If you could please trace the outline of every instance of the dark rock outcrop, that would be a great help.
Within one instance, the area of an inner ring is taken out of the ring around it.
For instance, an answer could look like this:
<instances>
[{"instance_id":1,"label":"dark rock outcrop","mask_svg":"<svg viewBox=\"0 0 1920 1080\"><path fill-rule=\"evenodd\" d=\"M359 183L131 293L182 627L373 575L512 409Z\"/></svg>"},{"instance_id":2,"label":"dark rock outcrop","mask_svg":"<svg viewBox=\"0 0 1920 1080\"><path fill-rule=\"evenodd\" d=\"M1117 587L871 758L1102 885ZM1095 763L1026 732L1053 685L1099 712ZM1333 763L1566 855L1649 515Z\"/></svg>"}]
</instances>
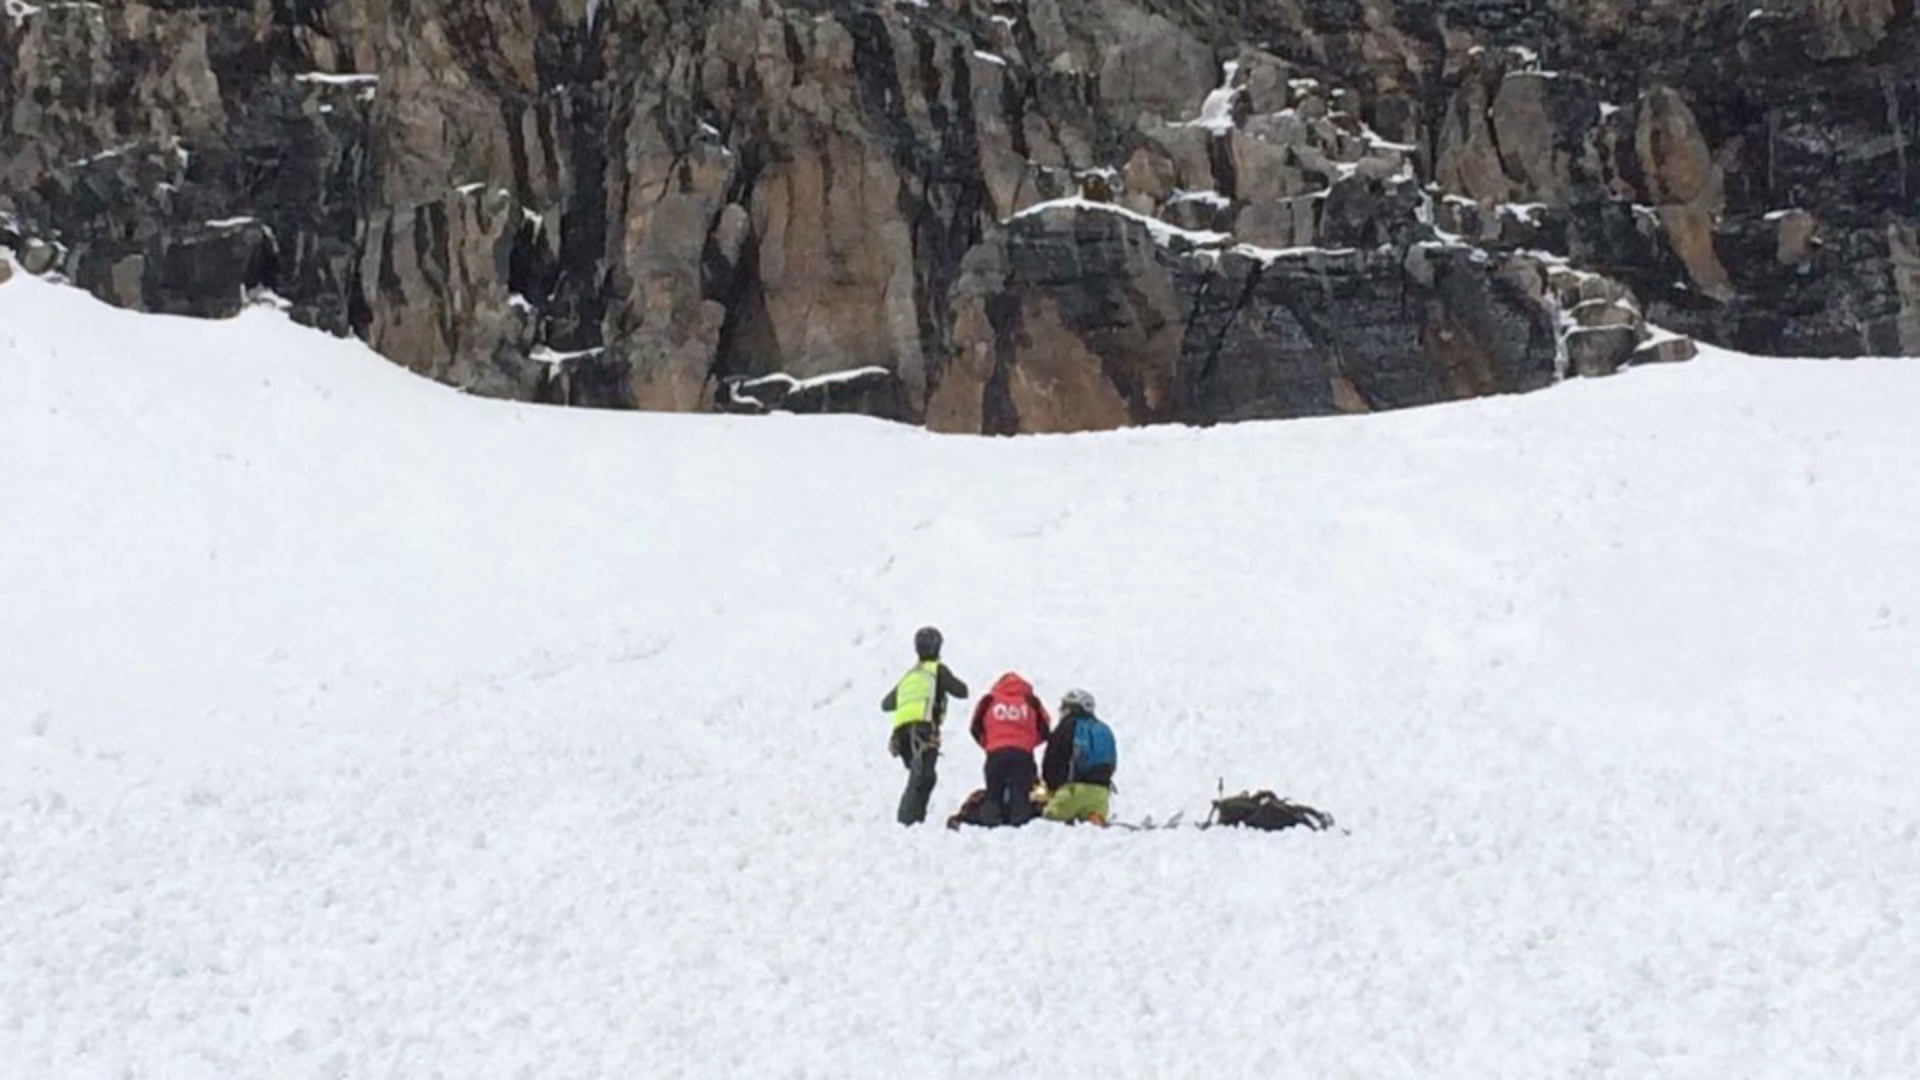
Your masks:
<instances>
[{"instance_id":1,"label":"dark rock outcrop","mask_svg":"<svg viewBox=\"0 0 1920 1080\"><path fill-rule=\"evenodd\" d=\"M928 423L952 431L1061 431L1170 421L1193 422L1378 410L1547 386L1563 371L1545 267L1527 256L1493 256L1465 244L1419 243L1409 247L1264 249L1226 243L1221 237L1177 232L1100 204L1066 204L1028 212L971 255L956 307L958 356L929 404ZM1621 329L1638 336L1638 320Z\"/></svg>"},{"instance_id":2,"label":"dark rock outcrop","mask_svg":"<svg viewBox=\"0 0 1920 1080\"><path fill-rule=\"evenodd\" d=\"M408 368L479 393L583 405L672 409L859 411L960 431L1029 431L1379 409L1536 386L1690 353L1684 338L1655 337L1646 323L1753 351L1798 354L1920 353L1920 23L1911 0L1286 0L1263 4L1162 0L479 0L195 0L107 5L8 1L0 20L0 236L30 273L55 270L115 304L218 317L270 290L304 323L360 337Z\"/></svg>"}]
</instances>

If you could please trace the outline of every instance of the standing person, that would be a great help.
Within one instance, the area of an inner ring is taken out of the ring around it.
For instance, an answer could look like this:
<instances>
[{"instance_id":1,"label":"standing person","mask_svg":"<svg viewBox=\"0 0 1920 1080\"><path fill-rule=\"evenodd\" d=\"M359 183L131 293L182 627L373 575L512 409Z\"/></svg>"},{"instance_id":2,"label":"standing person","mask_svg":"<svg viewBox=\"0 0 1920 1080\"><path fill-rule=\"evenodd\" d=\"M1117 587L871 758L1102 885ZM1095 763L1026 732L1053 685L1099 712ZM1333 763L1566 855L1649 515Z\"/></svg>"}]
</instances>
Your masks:
<instances>
[{"instance_id":1,"label":"standing person","mask_svg":"<svg viewBox=\"0 0 1920 1080\"><path fill-rule=\"evenodd\" d=\"M882 699L881 709L892 714L893 724L890 739L890 753L901 760L908 771L908 779L898 807L897 819L902 826L924 822L929 799L937 781L935 765L938 755L940 730L949 697L967 699L970 689L939 659L944 639L938 629L930 626L919 629L913 638L917 662Z\"/></svg>"},{"instance_id":2,"label":"standing person","mask_svg":"<svg viewBox=\"0 0 1920 1080\"><path fill-rule=\"evenodd\" d=\"M1094 697L1086 690L1074 689L1064 694L1060 706L1060 722L1049 741L1043 762L1043 777L1051 795L1043 815L1050 821L1088 821L1105 826L1108 820L1113 775L1117 766L1117 747L1111 728L1096 717Z\"/></svg>"},{"instance_id":3,"label":"standing person","mask_svg":"<svg viewBox=\"0 0 1920 1080\"><path fill-rule=\"evenodd\" d=\"M981 825L1023 825L1033 817L1030 792L1037 778L1033 751L1048 740L1051 720L1027 680L1010 671L1002 676L974 710L970 733L986 752L985 771L985 797L980 810Z\"/></svg>"}]
</instances>

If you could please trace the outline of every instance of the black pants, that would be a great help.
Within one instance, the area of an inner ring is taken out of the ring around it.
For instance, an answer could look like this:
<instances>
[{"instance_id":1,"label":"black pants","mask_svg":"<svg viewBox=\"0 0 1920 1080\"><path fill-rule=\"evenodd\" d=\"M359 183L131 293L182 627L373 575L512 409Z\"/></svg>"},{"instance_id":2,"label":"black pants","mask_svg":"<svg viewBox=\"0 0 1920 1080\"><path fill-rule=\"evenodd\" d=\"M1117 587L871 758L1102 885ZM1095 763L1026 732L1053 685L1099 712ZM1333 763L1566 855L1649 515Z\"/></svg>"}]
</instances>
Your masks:
<instances>
[{"instance_id":1,"label":"black pants","mask_svg":"<svg viewBox=\"0 0 1920 1080\"><path fill-rule=\"evenodd\" d=\"M981 824L986 825L1025 825L1033 816L1030 792L1038 777L1032 752L1013 749L1003 749L988 753L985 764L985 798L981 807Z\"/></svg>"},{"instance_id":2,"label":"black pants","mask_svg":"<svg viewBox=\"0 0 1920 1080\"><path fill-rule=\"evenodd\" d=\"M933 724L921 722L903 725L894 729L891 742L892 753L902 761L908 771L908 779L898 806L897 819L901 825L912 825L924 822L929 801L937 781L938 734Z\"/></svg>"}]
</instances>

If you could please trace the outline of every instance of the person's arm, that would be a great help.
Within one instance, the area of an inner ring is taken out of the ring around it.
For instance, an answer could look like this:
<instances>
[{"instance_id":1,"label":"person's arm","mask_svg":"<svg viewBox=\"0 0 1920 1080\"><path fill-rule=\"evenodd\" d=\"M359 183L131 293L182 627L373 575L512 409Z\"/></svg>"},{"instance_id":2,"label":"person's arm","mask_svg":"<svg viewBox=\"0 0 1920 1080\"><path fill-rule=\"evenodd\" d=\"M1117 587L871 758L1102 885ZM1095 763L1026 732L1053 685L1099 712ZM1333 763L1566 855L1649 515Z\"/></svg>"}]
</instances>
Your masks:
<instances>
[{"instance_id":1,"label":"person's arm","mask_svg":"<svg viewBox=\"0 0 1920 1080\"><path fill-rule=\"evenodd\" d=\"M1038 741L1036 745L1049 742L1052 731L1052 721L1044 705L1036 695L1029 694L1029 702L1034 711Z\"/></svg>"},{"instance_id":2,"label":"person's arm","mask_svg":"<svg viewBox=\"0 0 1920 1080\"><path fill-rule=\"evenodd\" d=\"M982 699L976 706L973 712L970 728L970 733L976 742L984 748L984 727L986 715L992 700L990 696Z\"/></svg>"},{"instance_id":3,"label":"person's arm","mask_svg":"<svg viewBox=\"0 0 1920 1080\"><path fill-rule=\"evenodd\" d=\"M883 698L880 707L883 712L893 712L897 707L897 687L894 689L890 689Z\"/></svg>"},{"instance_id":4,"label":"person's arm","mask_svg":"<svg viewBox=\"0 0 1920 1080\"><path fill-rule=\"evenodd\" d=\"M968 698L970 692L966 683L957 677L949 667L942 663L939 668L938 676L940 689L952 697L964 700Z\"/></svg>"},{"instance_id":5,"label":"person's arm","mask_svg":"<svg viewBox=\"0 0 1920 1080\"><path fill-rule=\"evenodd\" d=\"M1072 750L1074 720L1070 718L1062 721L1049 738L1043 761L1042 772L1043 781L1050 790L1057 790L1067 782Z\"/></svg>"}]
</instances>

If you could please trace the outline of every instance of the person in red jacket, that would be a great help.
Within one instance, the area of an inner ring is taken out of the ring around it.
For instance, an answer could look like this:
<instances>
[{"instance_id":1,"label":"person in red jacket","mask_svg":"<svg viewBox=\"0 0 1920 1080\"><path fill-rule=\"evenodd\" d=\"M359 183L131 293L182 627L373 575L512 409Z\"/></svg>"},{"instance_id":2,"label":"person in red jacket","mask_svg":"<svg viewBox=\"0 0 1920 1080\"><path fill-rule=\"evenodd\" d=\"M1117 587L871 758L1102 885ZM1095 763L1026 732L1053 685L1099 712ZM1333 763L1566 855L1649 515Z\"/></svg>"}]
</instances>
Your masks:
<instances>
[{"instance_id":1,"label":"person in red jacket","mask_svg":"<svg viewBox=\"0 0 1920 1080\"><path fill-rule=\"evenodd\" d=\"M1024 825L1033 815L1029 794L1038 777L1033 751L1048 740L1052 720L1029 683L1016 673L1007 672L977 704L970 728L973 738L985 751L985 798L979 814L982 825Z\"/></svg>"}]
</instances>

